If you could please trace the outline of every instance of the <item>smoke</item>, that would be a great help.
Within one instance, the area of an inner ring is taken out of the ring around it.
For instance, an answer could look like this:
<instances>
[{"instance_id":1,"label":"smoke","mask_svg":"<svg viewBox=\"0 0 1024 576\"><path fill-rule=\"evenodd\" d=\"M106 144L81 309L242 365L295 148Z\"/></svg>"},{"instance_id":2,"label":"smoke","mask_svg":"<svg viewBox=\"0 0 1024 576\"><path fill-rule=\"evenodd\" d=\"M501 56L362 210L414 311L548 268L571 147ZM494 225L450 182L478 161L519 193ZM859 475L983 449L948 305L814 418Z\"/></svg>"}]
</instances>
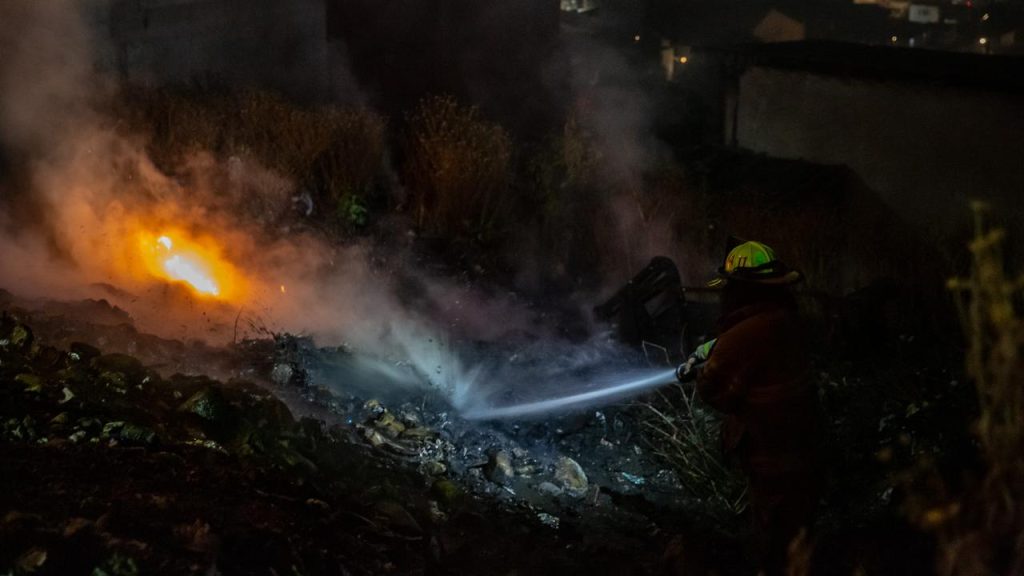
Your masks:
<instances>
[{"instance_id":1,"label":"smoke","mask_svg":"<svg viewBox=\"0 0 1024 576\"><path fill-rule=\"evenodd\" d=\"M223 343L261 331L309 334L323 345L344 344L366 356L359 369L381 387L433 385L442 390L456 408L474 409L549 392L551 383L565 387L596 366L626 365L629 354L603 334L579 344L562 338L562 327L506 294L488 294L471 285L425 273L401 247L329 244L316 234L285 228L297 185L246 158L217 159L207 154L193 155L170 175L157 168L146 153L146 134L131 134L107 111L117 83L96 68L92 55L104 51L84 16L89 4L69 1L3 3L0 16L0 155L17 159L27 178L0 206L0 285L21 295L58 299L102 297L130 312L139 329L167 337ZM199 246L219 263L224 299L202 298L180 284L152 276L139 240L164 235ZM636 180L641 151L627 151L612 169L624 183ZM638 118L628 117L598 128L606 139L637 129ZM610 109L599 116L610 122Z\"/></svg>"},{"instance_id":2,"label":"smoke","mask_svg":"<svg viewBox=\"0 0 1024 576\"><path fill-rule=\"evenodd\" d=\"M673 230L674 214L652 209L649 186L644 177L661 164L667 165L671 153L654 132L655 105L648 75L652 74L638 49L634 55L624 46L638 28L626 23L630 19L616 11L604 17L615 24L587 19L589 29L564 25L561 58L567 62L569 85L575 116L585 132L597 156L595 180L600 183L604 210L610 221L598 231L597 238L603 249L605 274L620 280L630 277L654 256L671 256L678 262L686 256Z\"/></svg>"}]
</instances>

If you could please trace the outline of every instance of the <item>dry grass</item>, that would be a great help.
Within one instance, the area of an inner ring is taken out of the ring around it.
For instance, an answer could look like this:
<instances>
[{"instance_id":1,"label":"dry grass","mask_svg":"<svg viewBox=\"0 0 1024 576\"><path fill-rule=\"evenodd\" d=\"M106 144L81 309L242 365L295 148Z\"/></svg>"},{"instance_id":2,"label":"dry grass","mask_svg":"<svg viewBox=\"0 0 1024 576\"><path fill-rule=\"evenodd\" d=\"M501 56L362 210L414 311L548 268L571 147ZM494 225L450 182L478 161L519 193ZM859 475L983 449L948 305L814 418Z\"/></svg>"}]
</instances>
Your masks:
<instances>
[{"instance_id":1,"label":"dry grass","mask_svg":"<svg viewBox=\"0 0 1024 576\"><path fill-rule=\"evenodd\" d=\"M233 156L253 158L262 165L298 184L313 184L332 208L329 213L361 203L374 192L375 185L384 168L387 142L387 123L383 117L365 108L311 107L298 106L274 94L254 90L235 92L198 92L182 90L127 90L118 105L131 130L149 136L148 153L158 166L172 172L196 153L210 153L222 158Z\"/></svg>"},{"instance_id":2,"label":"dry grass","mask_svg":"<svg viewBox=\"0 0 1024 576\"><path fill-rule=\"evenodd\" d=\"M985 206L975 204L976 235L970 246L972 264L970 277L950 280L949 287L958 295L957 302L969 341L966 369L977 390L980 412L974 431L985 462L984 474L962 494L952 496L936 472L918 472L914 477L916 491L909 494L907 510L921 528L934 532L939 542L938 570L943 576L986 574L1024 574L1024 371L1024 317L1020 305L1024 289L1024 275L1013 276L1005 270L1002 246L1006 234L1001 230L988 230L984 223Z\"/></svg>"},{"instance_id":3,"label":"dry grass","mask_svg":"<svg viewBox=\"0 0 1024 576\"><path fill-rule=\"evenodd\" d=\"M709 515L725 519L741 513L746 506L745 483L736 470L726 464L722 458L718 437L719 421L710 410L702 406L697 399L695 387L678 385L659 392L654 399L641 404L647 415L642 420L646 439L651 449L673 467L682 483L691 494L708 504Z\"/></svg>"},{"instance_id":4,"label":"dry grass","mask_svg":"<svg viewBox=\"0 0 1024 576\"><path fill-rule=\"evenodd\" d=\"M411 195L416 221L419 228L431 234L452 238L465 237L487 239L496 235L509 208L508 192L512 177L511 168L512 140L501 126L483 120L476 108L460 106L453 97L435 96L424 99L409 120L408 132L405 139L405 163L403 173Z\"/></svg>"}]
</instances>

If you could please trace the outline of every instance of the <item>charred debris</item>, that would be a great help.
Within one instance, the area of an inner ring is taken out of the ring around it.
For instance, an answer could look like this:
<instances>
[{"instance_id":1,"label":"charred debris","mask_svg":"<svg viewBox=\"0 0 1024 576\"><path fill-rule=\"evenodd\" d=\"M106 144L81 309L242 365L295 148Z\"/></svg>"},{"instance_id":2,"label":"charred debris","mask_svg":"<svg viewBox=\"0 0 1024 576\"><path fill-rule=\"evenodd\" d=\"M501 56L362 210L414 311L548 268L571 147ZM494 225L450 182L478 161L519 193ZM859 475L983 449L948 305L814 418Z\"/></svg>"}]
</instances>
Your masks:
<instances>
[{"instance_id":1,"label":"charred debris","mask_svg":"<svg viewBox=\"0 0 1024 576\"><path fill-rule=\"evenodd\" d=\"M121 311L103 301L25 302L6 294L0 341L0 447L3 462L0 563L18 574L262 573L269 568L280 574L483 573L512 570L521 573L656 573L681 557L664 553L683 546L685 559L728 575L749 567L743 548L742 497L732 473L713 456L714 416L685 400L686 391L667 389L639 400L528 422L465 421L441 396L428 390L393 398L348 390L338 372L353 363L353 352L344 348L318 348L310 339L280 333L221 347L165 339L137 332ZM865 561L860 551L850 550L850 526L871 527L869 560L881 570L900 570L894 546L928 558L931 543L899 522L899 471L924 453L959 461L973 450L947 434L949 419L963 420L970 412L970 391L941 370L923 371L891 363L873 373L818 374L836 445L849 448L835 457L821 547L835 547L837 567ZM692 451L684 468L666 449L669 436Z\"/></svg>"}]
</instances>

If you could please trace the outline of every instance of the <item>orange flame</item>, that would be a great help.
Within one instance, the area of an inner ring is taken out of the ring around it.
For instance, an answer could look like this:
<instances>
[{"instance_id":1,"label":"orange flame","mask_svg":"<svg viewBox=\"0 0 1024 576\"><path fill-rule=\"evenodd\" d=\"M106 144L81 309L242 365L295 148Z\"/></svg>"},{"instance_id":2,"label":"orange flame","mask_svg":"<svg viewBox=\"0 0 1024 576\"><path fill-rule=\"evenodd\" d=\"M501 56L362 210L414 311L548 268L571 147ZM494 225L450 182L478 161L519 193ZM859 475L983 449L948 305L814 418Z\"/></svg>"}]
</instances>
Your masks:
<instances>
[{"instance_id":1,"label":"orange flame","mask_svg":"<svg viewBox=\"0 0 1024 576\"><path fill-rule=\"evenodd\" d=\"M201 244L182 233L174 231L167 231L159 236L143 233L140 239L144 263L149 274L166 281L183 283L191 287L193 291L202 296L224 299L231 297L236 290L239 283L239 276L231 264L222 258L218 249L209 243Z\"/></svg>"}]
</instances>

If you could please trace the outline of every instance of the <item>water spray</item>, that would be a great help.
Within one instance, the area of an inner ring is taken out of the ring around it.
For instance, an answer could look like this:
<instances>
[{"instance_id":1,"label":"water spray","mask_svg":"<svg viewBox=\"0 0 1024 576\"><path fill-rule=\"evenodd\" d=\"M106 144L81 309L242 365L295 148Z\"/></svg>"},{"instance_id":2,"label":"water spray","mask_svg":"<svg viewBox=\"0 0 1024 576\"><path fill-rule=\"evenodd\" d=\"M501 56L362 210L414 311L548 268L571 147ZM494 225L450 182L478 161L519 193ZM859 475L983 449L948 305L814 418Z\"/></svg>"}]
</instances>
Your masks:
<instances>
[{"instance_id":1,"label":"water spray","mask_svg":"<svg viewBox=\"0 0 1024 576\"><path fill-rule=\"evenodd\" d=\"M466 418L479 420L534 416L555 411L595 404L600 400L606 401L631 396L647 390L656 388L677 382L676 372L673 368L634 378L625 382L613 384L596 389L543 400L510 405L469 410L462 415Z\"/></svg>"}]
</instances>

